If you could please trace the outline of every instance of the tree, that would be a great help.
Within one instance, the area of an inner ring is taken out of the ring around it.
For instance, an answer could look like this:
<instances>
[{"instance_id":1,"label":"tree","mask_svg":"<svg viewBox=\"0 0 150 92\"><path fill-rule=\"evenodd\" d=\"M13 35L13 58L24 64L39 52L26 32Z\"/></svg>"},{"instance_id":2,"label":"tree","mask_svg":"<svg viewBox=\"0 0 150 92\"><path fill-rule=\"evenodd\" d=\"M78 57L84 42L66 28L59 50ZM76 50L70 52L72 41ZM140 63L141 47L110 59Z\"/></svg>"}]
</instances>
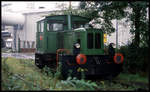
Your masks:
<instances>
[{"instance_id":1,"label":"tree","mask_svg":"<svg viewBox=\"0 0 150 92\"><path fill-rule=\"evenodd\" d=\"M131 23L131 27L130 31L134 36L135 34L133 41L134 45L138 48L139 46L142 47L148 47L149 40L148 29L149 21L146 17L147 13L146 9L148 8L149 2L147 1L136 1L132 2L122 1L94 1L96 2L88 1L84 1L80 3L80 7L78 9L74 9L71 7L66 7L66 5L64 4L58 5L58 7L61 7L62 11L63 12L59 14L66 14L70 13L74 15L77 15L90 18L92 20L94 20L94 22L92 22L92 25L96 25L98 24L105 33L110 34L114 32L115 30L115 28L113 28L112 23L111 21L115 19L119 20L123 18L126 18L128 23L129 20ZM59 13L53 13L55 14L50 14L52 15L56 15Z\"/></svg>"},{"instance_id":2,"label":"tree","mask_svg":"<svg viewBox=\"0 0 150 92\"><path fill-rule=\"evenodd\" d=\"M124 18L126 16L126 12L122 11L125 9L126 9L127 3L123 2L115 1L116 2L110 1L98 1L92 2L86 1L88 2L81 2L80 4L80 8L83 9L87 10L88 11L92 11L88 14L87 15L92 17L90 18L92 18L96 21L92 24L97 24L101 25L101 28L105 33L110 34L115 31L115 28L113 28L112 23L111 21L115 19L119 20L120 19Z\"/></svg>"},{"instance_id":3,"label":"tree","mask_svg":"<svg viewBox=\"0 0 150 92\"><path fill-rule=\"evenodd\" d=\"M80 8L89 11L87 15L91 16L93 19L97 20L98 18L102 18L104 22L100 21L97 21L95 22L103 26L100 28L103 29L107 34L114 32L114 28L112 26L111 20L115 19L119 20L123 18L125 18L129 21L131 21L131 28L130 32L135 36L133 40L134 45L138 48L140 46L146 46L147 48L149 40L148 29L149 20L146 17L147 13L146 9L148 8L148 4L150 4L146 1L142 1L130 2L124 1L126 2L120 1L94 1L96 2L87 1L85 2L81 2L80 4ZM130 9L132 11L130 11L126 9Z\"/></svg>"},{"instance_id":4,"label":"tree","mask_svg":"<svg viewBox=\"0 0 150 92\"><path fill-rule=\"evenodd\" d=\"M130 2L128 3L130 8L132 9L132 13L130 13L128 19L133 22L131 24L131 28L130 32L133 34L135 34L135 36L133 40L134 45L138 48L140 45L145 46L147 47L148 45L149 36L148 35L148 26L149 22L147 18L145 17L147 17L147 13L146 9L148 8L148 2L138 1L136 2Z\"/></svg>"}]
</instances>

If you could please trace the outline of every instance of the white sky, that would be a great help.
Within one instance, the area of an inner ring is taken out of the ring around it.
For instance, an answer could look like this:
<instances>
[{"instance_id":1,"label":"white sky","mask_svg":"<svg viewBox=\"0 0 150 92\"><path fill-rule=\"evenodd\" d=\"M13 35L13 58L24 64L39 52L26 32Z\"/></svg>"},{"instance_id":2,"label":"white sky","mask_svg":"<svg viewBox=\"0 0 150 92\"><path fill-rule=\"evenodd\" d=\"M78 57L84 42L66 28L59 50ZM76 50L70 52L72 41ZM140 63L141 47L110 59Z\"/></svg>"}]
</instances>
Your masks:
<instances>
[{"instance_id":1,"label":"white sky","mask_svg":"<svg viewBox=\"0 0 150 92\"><path fill-rule=\"evenodd\" d=\"M46 7L44 8L51 11L52 10L58 10L61 8L57 8L57 4L63 4L61 3L67 4L68 7L69 5L69 1L58 1L60 2L56 1L58 2L54 1L2 1L1 5L7 4L10 3L13 5L7 7L9 8L13 11L18 11L25 10L29 9L27 7L27 5L31 5L31 2L36 10L37 9L38 9L39 6ZM78 1L73 1L71 2L72 6L78 6L80 2Z\"/></svg>"}]
</instances>

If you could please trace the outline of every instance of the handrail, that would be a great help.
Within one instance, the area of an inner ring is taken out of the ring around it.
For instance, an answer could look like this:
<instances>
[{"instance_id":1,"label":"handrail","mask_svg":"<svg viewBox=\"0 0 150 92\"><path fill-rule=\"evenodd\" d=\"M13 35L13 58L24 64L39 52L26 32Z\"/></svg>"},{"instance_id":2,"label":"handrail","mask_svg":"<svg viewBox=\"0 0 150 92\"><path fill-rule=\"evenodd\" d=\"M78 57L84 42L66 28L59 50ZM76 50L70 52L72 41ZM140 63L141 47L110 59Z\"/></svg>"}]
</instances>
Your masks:
<instances>
[{"instance_id":1,"label":"handrail","mask_svg":"<svg viewBox=\"0 0 150 92\"><path fill-rule=\"evenodd\" d=\"M67 51L66 52L68 55L70 53L68 49L58 49L56 52L56 65L58 68L58 56L59 52L63 51Z\"/></svg>"}]
</instances>

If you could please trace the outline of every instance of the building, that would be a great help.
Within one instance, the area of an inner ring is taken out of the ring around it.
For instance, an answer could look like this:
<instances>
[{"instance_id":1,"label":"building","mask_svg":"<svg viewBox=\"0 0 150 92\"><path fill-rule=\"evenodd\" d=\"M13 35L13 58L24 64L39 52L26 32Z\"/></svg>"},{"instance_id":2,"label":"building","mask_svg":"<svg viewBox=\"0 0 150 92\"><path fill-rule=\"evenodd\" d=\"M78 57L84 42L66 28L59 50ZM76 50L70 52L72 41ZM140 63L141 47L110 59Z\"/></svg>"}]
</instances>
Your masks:
<instances>
[{"instance_id":1,"label":"building","mask_svg":"<svg viewBox=\"0 0 150 92\"><path fill-rule=\"evenodd\" d=\"M1 28L5 31L9 29L9 32L11 32L13 39L13 43L12 47L13 51L28 51L30 52L35 51L36 45L36 29L37 27L36 22L45 16L54 12L61 12L59 11L48 11L39 10L35 11L29 11L31 12L27 11L28 12L24 11L21 15L17 13L5 12L3 12L2 17L2 21L3 27Z\"/></svg>"},{"instance_id":2,"label":"building","mask_svg":"<svg viewBox=\"0 0 150 92\"><path fill-rule=\"evenodd\" d=\"M60 12L58 11L39 11L41 12L37 11L33 11L35 12L23 13L23 14L25 18L24 24L22 30L20 30L16 31L16 47L17 51L24 51L22 52L26 51L29 52L27 51L31 52L29 51L33 52L32 51L34 52L36 47L36 34L37 26L36 22L45 16L52 13L53 12Z\"/></svg>"},{"instance_id":3,"label":"building","mask_svg":"<svg viewBox=\"0 0 150 92\"><path fill-rule=\"evenodd\" d=\"M38 11L33 10L35 11L32 11L28 12L30 11L24 12L22 14L23 18L18 20L22 20L23 21L18 21L16 17L16 21L14 20L10 21L10 22L14 21L17 22L14 26L13 24L13 29L11 29L13 33L12 32L13 36L12 35L13 39L13 46L12 46L14 51L29 52L34 52L36 48L36 33L37 27L36 22L45 16L50 14L53 13L61 13L61 11L45 11L39 10L41 11L37 10ZM124 25L121 24L124 23L124 20L121 20L118 24L118 35L119 33L118 38L119 46L127 44L130 39L128 39L132 36L129 33L130 28L129 25L124 26ZM106 45L107 45L112 42L116 44L116 33L114 33L110 36L107 35L107 40ZM114 29L116 26L116 24L114 20L113 23ZM16 15L15 14L10 17L14 16L15 17Z\"/></svg>"},{"instance_id":4,"label":"building","mask_svg":"<svg viewBox=\"0 0 150 92\"><path fill-rule=\"evenodd\" d=\"M2 29L1 34L1 38L3 42L3 44L2 48L4 48L4 47L12 49L13 40L11 28L13 28L11 26L7 26L7 27L3 29L2 27L1 31Z\"/></svg>"}]
</instances>

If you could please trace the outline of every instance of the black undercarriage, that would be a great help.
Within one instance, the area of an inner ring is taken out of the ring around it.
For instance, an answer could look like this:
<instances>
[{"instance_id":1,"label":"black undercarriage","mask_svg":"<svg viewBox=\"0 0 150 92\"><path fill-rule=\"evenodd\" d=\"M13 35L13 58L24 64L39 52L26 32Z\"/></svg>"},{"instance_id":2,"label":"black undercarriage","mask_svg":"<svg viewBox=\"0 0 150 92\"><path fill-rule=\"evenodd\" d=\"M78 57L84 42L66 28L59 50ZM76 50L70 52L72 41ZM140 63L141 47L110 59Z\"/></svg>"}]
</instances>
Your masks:
<instances>
[{"instance_id":1,"label":"black undercarriage","mask_svg":"<svg viewBox=\"0 0 150 92\"><path fill-rule=\"evenodd\" d=\"M61 65L61 72L64 78L67 78L69 76L81 78L83 73L84 73L85 76L84 77L88 79L98 78L106 79L110 78L115 77L122 71L122 64L118 64L114 63L112 57L111 57L107 55L87 55L87 62L85 64L81 65L77 64L76 61L76 55L59 55L59 66ZM58 66L56 66L56 54L37 54L36 52L35 57L35 62L38 67L42 69L45 65L46 65L51 68L56 69Z\"/></svg>"}]
</instances>

